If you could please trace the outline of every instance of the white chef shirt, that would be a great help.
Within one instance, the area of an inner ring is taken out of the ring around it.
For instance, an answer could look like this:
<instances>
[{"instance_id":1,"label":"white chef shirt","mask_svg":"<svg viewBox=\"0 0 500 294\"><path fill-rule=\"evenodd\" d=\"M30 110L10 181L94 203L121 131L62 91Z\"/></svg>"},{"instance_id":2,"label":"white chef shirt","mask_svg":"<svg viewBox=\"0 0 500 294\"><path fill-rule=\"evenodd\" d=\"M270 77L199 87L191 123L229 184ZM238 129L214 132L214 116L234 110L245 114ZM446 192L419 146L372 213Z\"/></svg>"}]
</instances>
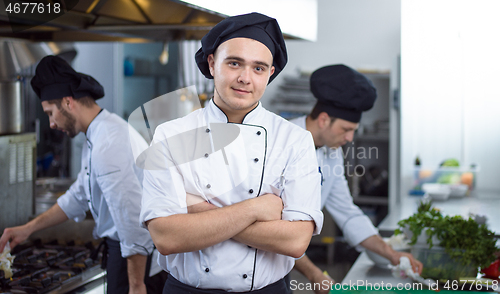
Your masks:
<instances>
[{"instance_id":1,"label":"white chef shirt","mask_svg":"<svg viewBox=\"0 0 500 294\"><path fill-rule=\"evenodd\" d=\"M331 215L338 227L342 230L344 237L350 246L356 246L368 237L379 234L371 221L353 201L344 172L344 160L342 148L331 149L324 145L323 147L316 149L318 164L321 169L323 179L321 190L321 208L325 207ZM306 115L289 121L306 130Z\"/></svg>"},{"instance_id":2,"label":"white chef shirt","mask_svg":"<svg viewBox=\"0 0 500 294\"><path fill-rule=\"evenodd\" d=\"M282 219L292 221L313 220L315 224L314 234L318 234L322 228L323 216L320 207L320 174L317 167L313 141L311 134L263 108L260 104L246 115L242 124L227 123L227 117L211 100L205 108L197 110L182 118L162 124L155 131L153 143L165 142L166 150L164 156L168 158L169 167L155 170L145 170L141 219L142 223L155 218L187 213L185 192L201 196L218 207L226 206L267 193L281 195L284 205ZM281 279L291 270L294 264L294 258L253 248L230 239L199 251L161 256L159 260L160 265L179 281L194 287L206 289L221 289L233 292L249 291L260 289Z\"/></svg>"},{"instance_id":3,"label":"white chef shirt","mask_svg":"<svg viewBox=\"0 0 500 294\"><path fill-rule=\"evenodd\" d=\"M102 110L89 125L86 134L86 140L82 149L82 156L81 169L76 180L65 194L56 201L68 217L80 222L86 217L86 211L90 209L95 221L95 226L93 232L95 238L107 237L120 243L122 256L126 257L136 254L147 255L152 253L153 243L148 231L140 226L139 220L142 192L142 186L143 170L136 167L130 145L128 124L116 114L110 113L106 110ZM131 132L137 145L141 142L147 147L146 141L136 132Z\"/></svg>"}]
</instances>

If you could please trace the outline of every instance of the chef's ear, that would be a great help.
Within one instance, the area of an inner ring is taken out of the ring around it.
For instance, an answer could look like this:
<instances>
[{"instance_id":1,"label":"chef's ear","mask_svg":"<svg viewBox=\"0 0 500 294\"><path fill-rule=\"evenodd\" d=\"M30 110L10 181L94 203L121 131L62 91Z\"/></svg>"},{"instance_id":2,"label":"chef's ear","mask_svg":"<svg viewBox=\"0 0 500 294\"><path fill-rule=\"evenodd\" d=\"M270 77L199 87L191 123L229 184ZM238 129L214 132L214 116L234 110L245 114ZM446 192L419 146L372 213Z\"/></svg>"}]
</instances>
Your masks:
<instances>
[{"instance_id":1,"label":"chef's ear","mask_svg":"<svg viewBox=\"0 0 500 294\"><path fill-rule=\"evenodd\" d=\"M318 116L317 121L318 119L318 125L321 129L326 127L330 125L331 119L329 115L325 112L321 112Z\"/></svg>"},{"instance_id":2,"label":"chef's ear","mask_svg":"<svg viewBox=\"0 0 500 294\"><path fill-rule=\"evenodd\" d=\"M61 103L64 107L66 109L71 110L74 106L74 101L73 97L69 96L67 96L62 98L62 103Z\"/></svg>"},{"instance_id":3,"label":"chef's ear","mask_svg":"<svg viewBox=\"0 0 500 294\"><path fill-rule=\"evenodd\" d=\"M207 60L209 67L210 73L212 76L213 78L214 74L214 65L215 61L214 58L214 54L210 54L207 58Z\"/></svg>"}]
</instances>

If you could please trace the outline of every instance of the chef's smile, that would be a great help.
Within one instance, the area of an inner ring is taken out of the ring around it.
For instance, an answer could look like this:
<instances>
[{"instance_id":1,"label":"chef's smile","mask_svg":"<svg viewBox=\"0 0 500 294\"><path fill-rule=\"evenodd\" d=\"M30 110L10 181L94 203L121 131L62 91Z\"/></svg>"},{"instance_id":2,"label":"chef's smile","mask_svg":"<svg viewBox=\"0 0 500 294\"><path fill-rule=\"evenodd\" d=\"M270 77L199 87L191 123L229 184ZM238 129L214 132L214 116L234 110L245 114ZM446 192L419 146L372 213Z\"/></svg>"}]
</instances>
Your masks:
<instances>
[{"instance_id":1,"label":"chef's smile","mask_svg":"<svg viewBox=\"0 0 500 294\"><path fill-rule=\"evenodd\" d=\"M247 90L242 89L232 88L235 93L236 91L236 94L242 95L249 94L252 92Z\"/></svg>"}]
</instances>

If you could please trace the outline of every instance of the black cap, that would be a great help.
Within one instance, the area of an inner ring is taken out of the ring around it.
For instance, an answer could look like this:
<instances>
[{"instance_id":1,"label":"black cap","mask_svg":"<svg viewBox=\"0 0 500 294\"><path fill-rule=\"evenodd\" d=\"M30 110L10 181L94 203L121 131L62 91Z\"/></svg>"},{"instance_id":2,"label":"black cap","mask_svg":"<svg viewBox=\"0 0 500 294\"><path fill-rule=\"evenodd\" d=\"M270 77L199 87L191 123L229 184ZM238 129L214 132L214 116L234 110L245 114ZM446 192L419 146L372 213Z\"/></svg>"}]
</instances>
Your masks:
<instances>
[{"instance_id":1,"label":"black cap","mask_svg":"<svg viewBox=\"0 0 500 294\"><path fill-rule=\"evenodd\" d=\"M91 97L94 99L98 99L104 97L104 88L91 76L76 72L66 61L59 57L55 56L46 56L38 64L35 75L31 81L31 86L39 98L43 101L63 98L64 97L70 96L74 98Z\"/></svg>"},{"instance_id":2,"label":"black cap","mask_svg":"<svg viewBox=\"0 0 500 294\"><path fill-rule=\"evenodd\" d=\"M310 78L310 89L318 101L315 107L327 113L332 116L356 123L360 121L362 112L372 108L377 96L375 87L371 81L362 74L347 66L340 64L322 67L313 72Z\"/></svg>"},{"instance_id":3,"label":"black cap","mask_svg":"<svg viewBox=\"0 0 500 294\"><path fill-rule=\"evenodd\" d=\"M273 64L275 70L268 83L270 83L283 69L287 62L287 54L284 39L280 27L275 19L255 12L253 13L230 17L223 20L213 27L201 40L202 46L197 52L195 56L196 63L204 76L209 79L214 79L210 72L207 59L209 55L214 53L218 46L229 39L240 37L248 38L256 40L268 47L273 56Z\"/></svg>"}]
</instances>

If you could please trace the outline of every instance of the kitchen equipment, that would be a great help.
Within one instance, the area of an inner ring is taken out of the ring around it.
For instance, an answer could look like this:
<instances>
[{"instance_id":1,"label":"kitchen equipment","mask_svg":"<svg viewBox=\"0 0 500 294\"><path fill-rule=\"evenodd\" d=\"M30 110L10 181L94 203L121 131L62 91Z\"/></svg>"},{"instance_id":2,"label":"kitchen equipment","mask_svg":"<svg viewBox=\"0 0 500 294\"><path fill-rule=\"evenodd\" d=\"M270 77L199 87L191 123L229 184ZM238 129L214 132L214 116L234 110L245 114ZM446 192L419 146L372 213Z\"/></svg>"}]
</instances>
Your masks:
<instances>
[{"instance_id":1,"label":"kitchen equipment","mask_svg":"<svg viewBox=\"0 0 500 294\"><path fill-rule=\"evenodd\" d=\"M366 252L368 256L375 264L375 266L386 269L391 264L389 260L386 258L372 251L367 249Z\"/></svg>"},{"instance_id":2,"label":"kitchen equipment","mask_svg":"<svg viewBox=\"0 0 500 294\"><path fill-rule=\"evenodd\" d=\"M480 167L476 165L470 165L470 167L450 167L428 168L417 166L415 166L414 175L414 182L412 191L419 191L423 189L423 185L427 183L433 183L453 185L467 185L468 191L474 191L477 175L480 170ZM460 192L455 191L461 195L462 186L458 188Z\"/></svg>"},{"instance_id":3,"label":"kitchen equipment","mask_svg":"<svg viewBox=\"0 0 500 294\"><path fill-rule=\"evenodd\" d=\"M405 235L394 235L389 238L383 238L383 240L395 250L398 251L410 252L410 248L411 248L408 244L408 240L404 239ZM372 251L367 249L366 252L369 258L374 262L376 266L382 268L387 269L391 263L388 259Z\"/></svg>"},{"instance_id":4,"label":"kitchen equipment","mask_svg":"<svg viewBox=\"0 0 500 294\"><path fill-rule=\"evenodd\" d=\"M452 280L458 280L464 277L476 277L478 271L476 266L471 265L465 266L451 258L442 247L434 246L430 249L426 246L420 246L417 244L412 246L411 253L415 258L423 263L423 270L421 276L425 278Z\"/></svg>"},{"instance_id":5,"label":"kitchen equipment","mask_svg":"<svg viewBox=\"0 0 500 294\"><path fill-rule=\"evenodd\" d=\"M0 136L0 173L0 233L5 228L24 224L29 221L29 217L32 216L34 209L33 201L36 153L36 133L21 134Z\"/></svg>"},{"instance_id":6,"label":"kitchen equipment","mask_svg":"<svg viewBox=\"0 0 500 294\"><path fill-rule=\"evenodd\" d=\"M90 242L82 246L76 246L71 242L67 245L61 245L54 242L42 244L38 239L27 246L18 245L15 249L13 253L16 257L13 264L13 275L12 279L6 279L2 271L0 271L0 293L66 293L99 277L105 274L100 267L99 263L91 258L91 254L95 249Z\"/></svg>"},{"instance_id":7,"label":"kitchen equipment","mask_svg":"<svg viewBox=\"0 0 500 294\"><path fill-rule=\"evenodd\" d=\"M465 184L455 184L453 185L449 185L450 189L450 197L460 198L465 196L467 194L469 186Z\"/></svg>"},{"instance_id":8,"label":"kitchen equipment","mask_svg":"<svg viewBox=\"0 0 500 294\"><path fill-rule=\"evenodd\" d=\"M428 194L432 199L433 200L444 201L448 199L450 195L451 191L451 189L449 185L433 183L427 183L422 185L422 190Z\"/></svg>"},{"instance_id":9,"label":"kitchen equipment","mask_svg":"<svg viewBox=\"0 0 500 294\"><path fill-rule=\"evenodd\" d=\"M23 112L24 114L23 102L21 92L22 80L18 79L7 80L0 80L0 135L21 133L24 129L24 119Z\"/></svg>"}]
</instances>

